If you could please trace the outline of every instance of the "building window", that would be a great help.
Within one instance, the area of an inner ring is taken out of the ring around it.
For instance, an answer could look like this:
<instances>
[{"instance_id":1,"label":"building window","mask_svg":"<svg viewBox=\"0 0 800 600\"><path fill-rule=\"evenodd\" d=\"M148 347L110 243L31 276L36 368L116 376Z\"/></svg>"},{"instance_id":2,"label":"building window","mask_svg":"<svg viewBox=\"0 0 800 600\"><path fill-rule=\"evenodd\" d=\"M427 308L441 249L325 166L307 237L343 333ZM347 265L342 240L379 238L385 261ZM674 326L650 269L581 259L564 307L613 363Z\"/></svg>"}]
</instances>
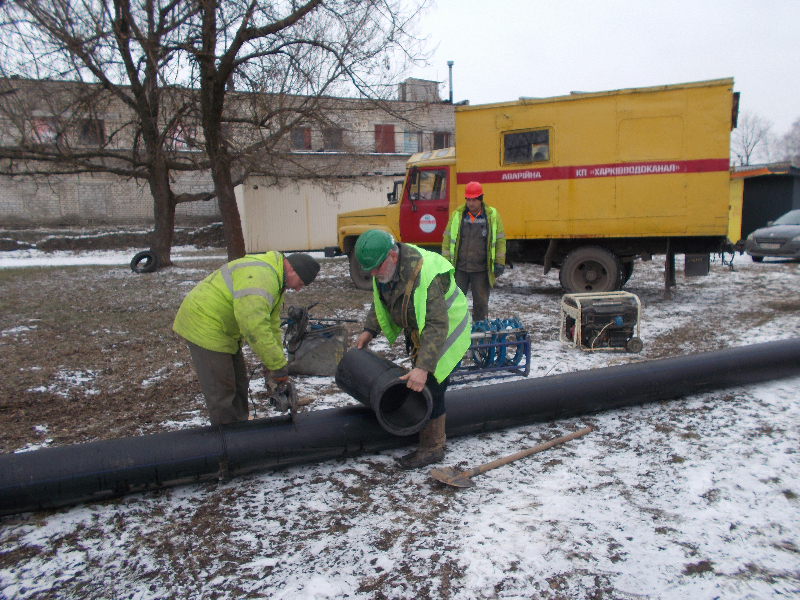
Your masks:
<instances>
[{"instance_id":1,"label":"building window","mask_svg":"<svg viewBox=\"0 0 800 600\"><path fill-rule=\"evenodd\" d=\"M509 133L504 134L504 164L543 162L549 160L549 132L547 129L530 131Z\"/></svg>"},{"instance_id":2,"label":"building window","mask_svg":"<svg viewBox=\"0 0 800 600\"><path fill-rule=\"evenodd\" d=\"M412 154L421 151L421 132L413 131L406 131L404 134L404 153Z\"/></svg>"},{"instance_id":3,"label":"building window","mask_svg":"<svg viewBox=\"0 0 800 600\"><path fill-rule=\"evenodd\" d=\"M92 147L98 147L104 145L105 139L104 121L96 119L85 119L78 122L78 140L81 146Z\"/></svg>"},{"instance_id":4,"label":"building window","mask_svg":"<svg viewBox=\"0 0 800 600\"><path fill-rule=\"evenodd\" d=\"M174 126L171 137L172 147L175 150L183 151L196 149L198 145L196 139L196 127L179 123Z\"/></svg>"},{"instance_id":5,"label":"building window","mask_svg":"<svg viewBox=\"0 0 800 600\"><path fill-rule=\"evenodd\" d=\"M298 127L291 130L291 141L295 150L312 150L311 141L311 129L308 127Z\"/></svg>"},{"instance_id":6,"label":"building window","mask_svg":"<svg viewBox=\"0 0 800 600\"><path fill-rule=\"evenodd\" d=\"M340 128L326 128L322 130L323 142L324 151L341 151L343 148L343 130Z\"/></svg>"},{"instance_id":7,"label":"building window","mask_svg":"<svg viewBox=\"0 0 800 600\"><path fill-rule=\"evenodd\" d=\"M31 120L32 129L34 137L34 141L41 144L52 144L57 141L58 133L55 120L51 118L35 118Z\"/></svg>"},{"instance_id":8,"label":"building window","mask_svg":"<svg viewBox=\"0 0 800 600\"><path fill-rule=\"evenodd\" d=\"M433 148L434 150L446 148L450 146L450 132L434 132L433 137Z\"/></svg>"},{"instance_id":9,"label":"building window","mask_svg":"<svg viewBox=\"0 0 800 600\"><path fill-rule=\"evenodd\" d=\"M395 153L394 125L375 125L375 153Z\"/></svg>"}]
</instances>

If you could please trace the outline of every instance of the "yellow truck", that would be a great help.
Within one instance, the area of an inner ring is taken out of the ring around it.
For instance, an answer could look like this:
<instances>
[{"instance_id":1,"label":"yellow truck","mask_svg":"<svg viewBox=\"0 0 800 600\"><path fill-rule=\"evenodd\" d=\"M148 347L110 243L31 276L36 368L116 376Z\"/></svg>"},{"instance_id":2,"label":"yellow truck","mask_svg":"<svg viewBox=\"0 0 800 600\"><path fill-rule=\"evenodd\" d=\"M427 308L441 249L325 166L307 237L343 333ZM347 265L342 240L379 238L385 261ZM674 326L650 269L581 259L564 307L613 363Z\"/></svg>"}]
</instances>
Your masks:
<instances>
[{"instance_id":1,"label":"yellow truck","mask_svg":"<svg viewBox=\"0 0 800 600\"><path fill-rule=\"evenodd\" d=\"M353 250L357 237L369 228L382 228L398 240L434 249L440 248L443 231L453 210L464 202L464 188L470 180L482 183L486 203L497 208L504 222L507 239L507 258L512 262L531 262L560 269L560 283L568 293L618 291L630 278L636 258L648 260L655 254L705 254L727 250L738 240L741 204L741 186L731 186L729 162L730 131L736 125L738 98L729 79L545 98L523 98L515 102L455 107L456 147L415 154L408 161L404 184L396 187L385 207L338 214L337 221L339 251L350 256L351 277L358 288L369 289L370 278L359 269Z\"/></svg>"}]
</instances>

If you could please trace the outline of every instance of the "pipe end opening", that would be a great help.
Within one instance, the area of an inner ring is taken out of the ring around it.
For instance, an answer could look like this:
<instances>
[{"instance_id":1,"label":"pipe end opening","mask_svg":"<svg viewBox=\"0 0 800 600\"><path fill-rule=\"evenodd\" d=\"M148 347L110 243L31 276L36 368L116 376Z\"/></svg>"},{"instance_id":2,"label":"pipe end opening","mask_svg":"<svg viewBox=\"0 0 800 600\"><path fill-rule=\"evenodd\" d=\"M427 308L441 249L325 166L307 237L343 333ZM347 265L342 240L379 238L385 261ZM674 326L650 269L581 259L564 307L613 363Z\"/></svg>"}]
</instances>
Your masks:
<instances>
[{"instance_id":1,"label":"pipe end opening","mask_svg":"<svg viewBox=\"0 0 800 600\"><path fill-rule=\"evenodd\" d=\"M422 429L429 419L432 411L432 398L426 386L421 392L415 392L406 387L406 381L396 381L385 388L381 394L376 409L376 415L382 427L393 434L404 436L416 433Z\"/></svg>"}]
</instances>

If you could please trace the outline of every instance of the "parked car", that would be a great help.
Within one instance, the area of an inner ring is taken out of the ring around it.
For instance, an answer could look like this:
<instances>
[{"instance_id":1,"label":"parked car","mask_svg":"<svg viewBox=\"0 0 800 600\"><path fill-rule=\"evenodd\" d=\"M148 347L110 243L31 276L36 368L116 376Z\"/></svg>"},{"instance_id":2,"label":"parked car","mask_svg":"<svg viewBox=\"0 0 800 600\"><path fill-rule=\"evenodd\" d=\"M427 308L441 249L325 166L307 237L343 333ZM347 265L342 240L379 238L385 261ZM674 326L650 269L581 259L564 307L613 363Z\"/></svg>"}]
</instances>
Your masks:
<instances>
[{"instance_id":1,"label":"parked car","mask_svg":"<svg viewBox=\"0 0 800 600\"><path fill-rule=\"evenodd\" d=\"M774 221L768 222L768 226L756 230L748 235L745 244L745 250L755 262L761 262L764 257L776 257L800 259L800 209L790 211Z\"/></svg>"}]
</instances>

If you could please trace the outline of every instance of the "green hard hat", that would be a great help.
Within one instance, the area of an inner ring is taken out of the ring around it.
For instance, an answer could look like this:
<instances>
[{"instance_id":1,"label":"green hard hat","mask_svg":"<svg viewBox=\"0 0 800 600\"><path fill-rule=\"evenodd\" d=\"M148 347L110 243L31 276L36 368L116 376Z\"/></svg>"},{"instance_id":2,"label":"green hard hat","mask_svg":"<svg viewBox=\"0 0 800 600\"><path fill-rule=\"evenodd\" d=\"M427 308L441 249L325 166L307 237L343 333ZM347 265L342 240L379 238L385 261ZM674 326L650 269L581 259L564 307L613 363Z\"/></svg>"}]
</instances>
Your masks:
<instances>
[{"instance_id":1,"label":"green hard hat","mask_svg":"<svg viewBox=\"0 0 800 600\"><path fill-rule=\"evenodd\" d=\"M360 235L356 243L355 248L356 257L362 269L368 272L378 267L386 258L394 245L394 242L390 234L382 230L375 229L371 229Z\"/></svg>"}]
</instances>

